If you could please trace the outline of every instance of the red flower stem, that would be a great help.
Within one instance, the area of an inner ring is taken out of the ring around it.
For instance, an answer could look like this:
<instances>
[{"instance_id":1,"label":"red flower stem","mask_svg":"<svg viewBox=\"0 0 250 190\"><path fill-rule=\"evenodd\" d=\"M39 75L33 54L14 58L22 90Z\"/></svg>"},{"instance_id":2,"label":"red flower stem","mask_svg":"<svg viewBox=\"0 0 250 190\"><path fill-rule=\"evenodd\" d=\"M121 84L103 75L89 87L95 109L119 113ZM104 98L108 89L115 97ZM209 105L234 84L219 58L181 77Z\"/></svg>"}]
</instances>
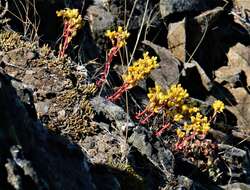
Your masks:
<instances>
[{"instance_id":1,"label":"red flower stem","mask_svg":"<svg viewBox=\"0 0 250 190\"><path fill-rule=\"evenodd\" d=\"M64 37L63 42L63 44L61 48L59 53L59 57L64 57L64 55L69 43L68 44L68 39L71 34L70 23L69 25L67 21L65 21L63 32L63 39Z\"/></svg>"},{"instance_id":2,"label":"red flower stem","mask_svg":"<svg viewBox=\"0 0 250 190\"><path fill-rule=\"evenodd\" d=\"M177 142L176 144L176 148L177 150L181 150L184 146L184 142L186 142L194 139L196 134L197 133L195 133L187 137L184 138L184 140L183 138L181 142Z\"/></svg>"},{"instance_id":3,"label":"red flower stem","mask_svg":"<svg viewBox=\"0 0 250 190\"><path fill-rule=\"evenodd\" d=\"M102 71L101 79L96 82L96 84L99 88L101 86L106 79L110 69L110 65L114 57L114 55L115 57L118 51L119 51L120 47L116 46L114 47L112 47L109 52L107 58L106 62L105 63L105 67L103 73Z\"/></svg>"},{"instance_id":4,"label":"red flower stem","mask_svg":"<svg viewBox=\"0 0 250 190\"><path fill-rule=\"evenodd\" d=\"M145 118L141 121L139 122L142 124L146 124L151 117L156 113L152 112L149 112L149 115L145 116L147 117Z\"/></svg>"},{"instance_id":5,"label":"red flower stem","mask_svg":"<svg viewBox=\"0 0 250 190\"><path fill-rule=\"evenodd\" d=\"M116 101L117 100L121 97L123 93L129 89L129 84L128 83L124 83L112 96L108 97L108 100L112 101Z\"/></svg>"},{"instance_id":6,"label":"red flower stem","mask_svg":"<svg viewBox=\"0 0 250 190\"><path fill-rule=\"evenodd\" d=\"M169 123L166 124L164 124L162 128L155 133L155 134L157 137L161 136L162 133L172 125Z\"/></svg>"},{"instance_id":7,"label":"red flower stem","mask_svg":"<svg viewBox=\"0 0 250 190\"><path fill-rule=\"evenodd\" d=\"M149 110L147 108L145 109L141 112L137 113L135 116L136 119L140 119L141 116L146 114Z\"/></svg>"}]
</instances>

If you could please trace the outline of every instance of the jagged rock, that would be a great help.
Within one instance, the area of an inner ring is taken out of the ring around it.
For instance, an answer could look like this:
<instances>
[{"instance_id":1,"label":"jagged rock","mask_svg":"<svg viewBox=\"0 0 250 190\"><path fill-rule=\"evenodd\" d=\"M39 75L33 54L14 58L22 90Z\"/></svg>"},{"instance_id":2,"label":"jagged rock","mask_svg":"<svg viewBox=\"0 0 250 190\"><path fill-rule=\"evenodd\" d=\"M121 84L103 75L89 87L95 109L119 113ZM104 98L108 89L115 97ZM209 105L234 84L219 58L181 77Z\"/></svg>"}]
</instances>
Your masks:
<instances>
[{"instance_id":1,"label":"jagged rock","mask_svg":"<svg viewBox=\"0 0 250 190\"><path fill-rule=\"evenodd\" d=\"M158 168L160 169L166 174L167 180L171 180L173 178L172 173L173 175L174 157L171 151L166 148L159 142L154 143L154 141L152 137L152 133L151 133L147 130L141 126L137 126L133 131L132 135L129 137L128 142L134 147L143 155L145 155L150 162Z\"/></svg>"},{"instance_id":2,"label":"jagged rock","mask_svg":"<svg viewBox=\"0 0 250 190\"><path fill-rule=\"evenodd\" d=\"M250 114L250 106L248 106L250 101L250 96L246 89L242 87L238 88L234 88L230 90L230 91L235 98L238 104L234 107L229 108L231 112L235 114L238 120L238 128L248 133L250 133L249 124L250 120L249 116Z\"/></svg>"},{"instance_id":3,"label":"jagged rock","mask_svg":"<svg viewBox=\"0 0 250 190\"><path fill-rule=\"evenodd\" d=\"M250 189L250 185L242 183L234 183L230 184L224 186L220 186L225 190L230 190L228 189L233 190L249 190Z\"/></svg>"},{"instance_id":4,"label":"jagged rock","mask_svg":"<svg viewBox=\"0 0 250 190\"><path fill-rule=\"evenodd\" d=\"M245 0L236 0L235 3L236 6L240 8L242 8L246 10L249 10L250 8L250 2Z\"/></svg>"},{"instance_id":5,"label":"jagged rock","mask_svg":"<svg viewBox=\"0 0 250 190\"><path fill-rule=\"evenodd\" d=\"M105 29L106 30L112 26L114 21L114 16L109 12L103 8L99 6L90 6L87 11L88 12L88 16L91 32L92 30L92 34L96 34L96 35L101 33L105 33Z\"/></svg>"},{"instance_id":6,"label":"jagged rock","mask_svg":"<svg viewBox=\"0 0 250 190\"><path fill-rule=\"evenodd\" d=\"M173 55L170 51L163 47L161 47L149 41L143 41L144 44L152 48L159 57L160 61L159 62L160 67L156 69L151 72L150 76L152 79L154 81L162 86L167 89L169 85L178 83L179 79L180 73L179 69L180 63Z\"/></svg>"},{"instance_id":7,"label":"jagged rock","mask_svg":"<svg viewBox=\"0 0 250 190\"><path fill-rule=\"evenodd\" d=\"M219 82L217 83L223 83L221 82L228 83L233 87L237 87L242 86L240 87L244 86L245 81L244 80L245 76L244 71L243 72L240 68L236 68L228 66L224 66L215 71L215 77L216 75L215 81Z\"/></svg>"},{"instance_id":8,"label":"jagged rock","mask_svg":"<svg viewBox=\"0 0 250 190\"><path fill-rule=\"evenodd\" d=\"M223 144L219 144L218 146L221 156L226 163L229 168L228 169L227 175L234 179L234 180L239 179L248 181L250 168L249 158L246 151L232 146Z\"/></svg>"},{"instance_id":9,"label":"jagged rock","mask_svg":"<svg viewBox=\"0 0 250 190\"><path fill-rule=\"evenodd\" d=\"M127 114L122 108L115 104L102 97L94 97L90 102L97 113L97 114L101 114L105 116L108 120L113 121L114 121L118 130L123 132L127 129L125 128L128 127L130 128L136 126Z\"/></svg>"},{"instance_id":10,"label":"jagged rock","mask_svg":"<svg viewBox=\"0 0 250 190\"><path fill-rule=\"evenodd\" d=\"M210 91L212 87L213 86L211 81L209 77L208 77L206 73L200 65L195 61L190 61L192 62L184 63L184 68L182 72L182 75L185 76L187 71L190 69L196 68L200 76L201 81L203 85L206 89L208 91Z\"/></svg>"},{"instance_id":11,"label":"jagged rock","mask_svg":"<svg viewBox=\"0 0 250 190\"><path fill-rule=\"evenodd\" d=\"M109 1L109 6L108 6L113 15L115 15L118 19L119 17L118 23L122 25L128 24L123 22L129 20L128 27L129 30L136 30L140 28L141 24L145 25L149 23L152 27L157 26L161 23L160 20L157 7L158 0L152 0L148 1L148 5L146 0L136 0L138 1L131 0L127 0L125 5L123 1L117 0L111 0L113 1ZM144 23L142 23L144 15L145 13L145 18ZM147 9L146 10L146 5L147 5ZM125 20L124 18L125 15Z\"/></svg>"},{"instance_id":12,"label":"jagged rock","mask_svg":"<svg viewBox=\"0 0 250 190\"><path fill-rule=\"evenodd\" d=\"M167 35L168 42L168 46L169 50L173 53L174 56L183 62L187 61L186 60L186 48L185 50L186 44L186 40L185 23L185 18L184 20L174 23L170 23L169 26L168 37Z\"/></svg>"},{"instance_id":13,"label":"jagged rock","mask_svg":"<svg viewBox=\"0 0 250 190\"><path fill-rule=\"evenodd\" d=\"M185 176L178 176L177 181L178 179L178 190L180 190L185 189L190 190L193 184L193 180L192 180Z\"/></svg>"},{"instance_id":14,"label":"jagged rock","mask_svg":"<svg viewBox=\"0 0 250 190\"><path fill-rule=\"evenodd\" d=\"M190 61L189 58L193 53L194 49L197 46L199 49L199 43L202 38L202 36L206 31L208 26L210 26L215 22L216 22L223 11L223 8L217 7L217 8L207 11L197 16L192 19L186 19L186 18L181 21L174 23L170 23L169 25L168 38L168 46L170 50L177 58L183 62Z\"/></svg>"},{"instance_id":15,"label":"jagged rock","mask_svg":"<svg viewBox=\"0 0 250 190\"><path fill-rule=\"evenodd\" d=\"M82 140L80 144L86 151L92 163L96 163L96 164L100 163L102 164L109 163L112 157L112 162L116 163L120 161L121 155L120 156L122 142L121 138L118 134L114 135L109 133L101 133L100 131L100 133L94 136L89 136Z\"/></svg>"},{"instance_id":16,"label":"jagged rock","mask_svg":"<svg viewBox=\"0 0 250 190\"><path fill-rule=\"evenodd\" d=\"M243 70L246 76L246 80L247 86L250 86L250 46L246 46L240 43L237 43L235 46L231 47L227 55L228 59L228 65L230 65L232 69L239 70L239 69Z\"/></svg>"},{"instance_id":17,"label":"jagged rock","mask_svg":"<svg viewBox=\"0 0 250 190\"><path fill-rule=\"evenodd\" d=\"M36 118L34 112L32 99L26 98L23 92L25 88L19 82L19 87L15 89L11 84L12 78L4 73L0 66L0 121L1 125L0 130L0 145L1 149L0 158L0 163L1 171L5 166L5 171L0 180L0 188L5 189L11 185L14 189L30 189L28 188L38 189L94 189L89 170L89 166L88 159L77 146L72 144L65 139L48 133L46 129L42 127L41 123ZM25 101L26 102L21 102L20 98Z\"/></svg>"},{"instance_id":18,"label":"jagged rock","mask_svg":"<svg viewBox=\"0 0 250 190\"><path fill-rule=\"evenodd\" d=\"M216 7L219 5L221 5L222 1L210 0L160 0L160 9L161 15L163 18L168 16L172 14L182 13L191 12L199 12L208 10Z\"/></svg>"}]
</instances>

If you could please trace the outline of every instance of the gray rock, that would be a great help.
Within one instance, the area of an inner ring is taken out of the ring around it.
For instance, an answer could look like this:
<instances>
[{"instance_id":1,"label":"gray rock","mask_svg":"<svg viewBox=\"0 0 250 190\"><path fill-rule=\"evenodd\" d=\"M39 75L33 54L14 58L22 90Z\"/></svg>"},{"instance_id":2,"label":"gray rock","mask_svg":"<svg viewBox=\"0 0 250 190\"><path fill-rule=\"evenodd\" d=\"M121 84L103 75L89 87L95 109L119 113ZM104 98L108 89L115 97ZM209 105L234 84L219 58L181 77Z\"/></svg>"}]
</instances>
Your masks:
<instances>
[{"instance_id":1,"label":"gray rock","mask_svg":"<svg viewBox=\"0 0 250 190\"><path fill-rule=\"evenodd\" d=\"M90 102L92 105L94 109L98 114L102 114L108 119L115 122L116 126L119 131L125 131L126 127L130 127L129 128L136 126L135 125L131 119L123 109L117 105L113 103L102 97L94 97Z\"/></svg>"},{"instance_id":2,"label":"gray rock","mask_svg":"<svg viewBox=\"0 0 250 190\"><path fill-rule=\"evenodd\" d=\"M249 184L239 183L232 183L234 184L230 184L223 186L220 187L226 190L230 190L228 189L233 190L249 190L250 189L250 185Z\"/></svg>"},{"instance_id":3,"label":"gray rock","mask_svg":"<svg viewBox=\"0 0 250 190\"><path fill-rule=\"evenodd\" d=\"M134 147L143 155L145 155L150 162L156 167L162 171L166 176L167 180L171 180L173 177L173 172L174 162L175 160L173 155L171 151L166 148L159 142L154 142L153 138L153 134L143 127L141 126L137 126L133 131L132 135L129 137L128 142Z\"/></svg>"},{"instance_id":4,"label":"gray rock","mask_svg":"<svg viewBox=\"0 0 250 190\"><path fill-rule=\"evenodd\" d=\"M160 0L160 9L161 15L163 18L172 14L176 13L195 12L199 12L203 11L208 10L217 6L220 5L221 1L215 0Z\"/></svg>"},{"instance_id":5,"label":"gray rock","mask_svg":"<svg viewBox=\"0 0 250 190\"><path fill-rule=\"evenodd\" d=\"M0 121L1 125L0 130L0 145L1 149L0 156L0 167L6 169L6 174L1 175L1 180L16 189L85 189L91 190L96 188L92 182L89 167L90 165L87 158L76 145L72 145L69 141L61 137L47 133L46 129L42 127L41 123L35 118L29 110L34 108L31 100L21 96L25 96L22 85L17 83L15 85L19 88L14 88L11 84L11 77L7 76L0 67ZM1 186L2 182L0 185L0 189L7 189ZM26 100L23 102L19 99Z\"/></svg>"},{"instance_id":6,"label":"gray rock","mask_svg":"<svg viewBox=\"0 0 250 190\"><path fill-rule=\"evenodd\" d=\"M250 169L250 165L249 158L246 151L232 146L223 144L219 144L218 147L221 155L223 159L226 163L228 167L228 170L227 175L235 179L239 179L246 178L249 176Z\"/></svg>"},{"instance_id":7,"label":"gray rock","mask_svg":"<svg viewBox=\"0 0 250 190\"><path fill-rule=\"evenodd\" d=\"M149 41L143 41L144 44L152 48L156 53L159 57L159 63L160 67L156 69L151 72L150 76L152 79L154 81L162 86L167 89L169 85L178 83L180 74L179 70L180 62L177 58L175 58L173 54L170 51L163 47L161 47Z\"/></svg>"},{"instance_id":8,"label":"gray rock","mask_svg":"<svg viewBox=\"0 0 250 190\"><path fill-rule=\"evenodd\" d=\"M114 21L114 16L109 12L100 6L90 6L88 9L88 14L90 27L92 31L92 33L97 34L101 32L103 32L108 28L112 26Z\"/></svg>"}]
</instances>

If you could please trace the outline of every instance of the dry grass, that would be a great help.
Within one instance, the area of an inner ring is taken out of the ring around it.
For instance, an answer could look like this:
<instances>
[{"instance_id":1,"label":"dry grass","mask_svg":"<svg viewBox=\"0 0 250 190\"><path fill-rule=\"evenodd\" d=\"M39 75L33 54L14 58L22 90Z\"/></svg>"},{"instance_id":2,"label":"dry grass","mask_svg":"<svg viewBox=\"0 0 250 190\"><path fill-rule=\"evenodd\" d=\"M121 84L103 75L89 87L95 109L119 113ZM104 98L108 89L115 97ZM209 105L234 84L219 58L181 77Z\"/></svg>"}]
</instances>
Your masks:
<instances>
[{"instance_id":1,"label":"dry grass","mask_svg":"<svg viewBox=\"0 0 250 190\"><path fill-rule=\"evenodd\" d=\"M37 41L39 40L38 31L38 30L40 23L40 18L36 8L36 0L22 0L24 1L18 0L13 0L13 3L17 11L17 13L11 12L13 11L8 10L8 12L18 20L22 24L23 28L23 36L27 38L32 42Z\"/></svg>"}]
</instances>

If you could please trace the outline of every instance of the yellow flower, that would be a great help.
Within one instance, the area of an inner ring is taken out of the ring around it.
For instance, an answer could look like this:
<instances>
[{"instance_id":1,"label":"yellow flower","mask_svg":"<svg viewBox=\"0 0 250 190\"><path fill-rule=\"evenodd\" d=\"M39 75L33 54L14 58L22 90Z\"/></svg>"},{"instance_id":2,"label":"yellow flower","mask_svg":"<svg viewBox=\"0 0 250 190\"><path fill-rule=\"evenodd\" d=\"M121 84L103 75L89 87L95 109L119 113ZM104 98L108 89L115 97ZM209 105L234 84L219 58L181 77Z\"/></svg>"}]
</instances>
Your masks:
<instances>
[{"instance_id":1,"label":"yellow flower","mask_svg":"<svg viewBox=\"0 0 250 190\"><path fill-rule=\"evenodd\" d=\"M63 17L65 26L66 26L65 29L69 32L67 40L67 42L68 44L77 33L77 29L78 30L82 27L83 23L83 21L82 17L79 13L78 9L72 9L66 8L66 9L58 11L56 11L57 16L59 17Z\"/></svg>"},{"instance_id":2,"label":"yellow flower","mask_svg":"<svg viewBox=\"0 0 250 190\"><path fill-rule=\"evenodd\" d=\"M77 29L79 29L82 25L82 17L79 13L78 9L72 9L66 8L66 9L58 11L56 11L56 13L58 17L62 17L67 21L73 26Z\"/></svg>"},{"instance_id":3,"label":"yellow flower","mask_svg":"<svg viewBox=\"0 0 250 190\"><path fill-rule=\"evenodd\" d=\"M126 31L128 30L122 30L124 29L120 26L119 25L117 31L113 31L107 30L105 34L105 36L109 38L111 41L114 47L115 46L116 46L120 48L125 46L126 44L126 40L129 36L131 34Z\"/></svg>"},{"instance_id":4,"label":"yellow flower","mask_svg":"<svg viewBox=\"0 0 250 190\"><path fill-rule=\"evenodd\" d=\"M186 123L185 122L183 128L187 134L192 130L193 126Z\"/></svg>"},{"instance_id":5,"label":"yellow flower","mask_svg":"<svg viewBox=\"0 0 250 190\"><path fill-rule=\"evenodd\" d=\"M201 131L203 134L207 134L207 133L210 128L210 123L206 122L202 124Z\"/></svg>"},{"instance_id":6,"label":"yellow flower","mask_svg":"<svg viewBox=\"0 0 250 190\"><path fill-rule=\"evenodd\" d=\"M214 108L214 113L219 113L223 112L224 108L225 107L223 102L219 100L217 100L212 104L213 110Z\"/></svg>"},{"instance_id":7,"label":"yellow flower","mask_svg":"<svg viewBox=\"0 0 250 190\"><path fill-rule=\"evenodd\" d=\"M145 78L151 71L159 66L159 65L157 62L157 57L152 56L151 58L148 54L148 52L147 52L143 54L143 59L141 59L141 58L133 63L133 65L128 67L128 71L126 75L123 75L123 78L124 82L128 84L132 87L136 85L138 81L139 81Z\"/></svg>"},{"instance_id":8,"label":"yellow flower","mask_svg":"<svg viewBox=\"0 0 250 190\"><path fill-rule=\"evenodd\" d=\"M185 136L185 132L182 131L178 128L176 131L177 135L179 138L183 138Z\"/></svg>"},{"instance_id":9,"label":"yellow flower","mask_svg":"<svg viewBox=\"0 0 250 190\"><path fill-rule=\"evenodd\" d=\"M202 114L198 112L197 114L196 112L196 116L191 116L191 123L190 125L192 126L192 130L198 133L201 133L206 134L210 128L210 122L209 124L208 119L207 117L202 115ZM187 126L183 126L187 128Z\"/></svg>"},{"instance_id":10,"label":"yellow flower","mask_svg":"<svg viewBox=\"0 0 250 190\"><path fill-rule=\"evenodd\" d=\"M184 113L188 111L189 108L188 107L186 104L183 104L181 108L182 109L182 113L183 111Z\"/></svg>"},{"instance_id":11,"label":"yellow flower","mask_svg":"<svg viewBox=\"0 0 250 190\"><path fill-rule=\"evenodd\" d=\"M174 121L178 122L182 120L184 116L180 114L176 114L174 117Z\"/></svg>"},{"instance_id":12,"label":"yellow flower","mask_svg":"<svg viewBox=\"0 0 250 190\"><path fill-rule=\"evenodd\" d=\"M201 110L198 109L200 108L195 107L191 107L190 109L189 107L189 112L190 114L195 113L196 113Z\"/></svg>"}]
</instances>

